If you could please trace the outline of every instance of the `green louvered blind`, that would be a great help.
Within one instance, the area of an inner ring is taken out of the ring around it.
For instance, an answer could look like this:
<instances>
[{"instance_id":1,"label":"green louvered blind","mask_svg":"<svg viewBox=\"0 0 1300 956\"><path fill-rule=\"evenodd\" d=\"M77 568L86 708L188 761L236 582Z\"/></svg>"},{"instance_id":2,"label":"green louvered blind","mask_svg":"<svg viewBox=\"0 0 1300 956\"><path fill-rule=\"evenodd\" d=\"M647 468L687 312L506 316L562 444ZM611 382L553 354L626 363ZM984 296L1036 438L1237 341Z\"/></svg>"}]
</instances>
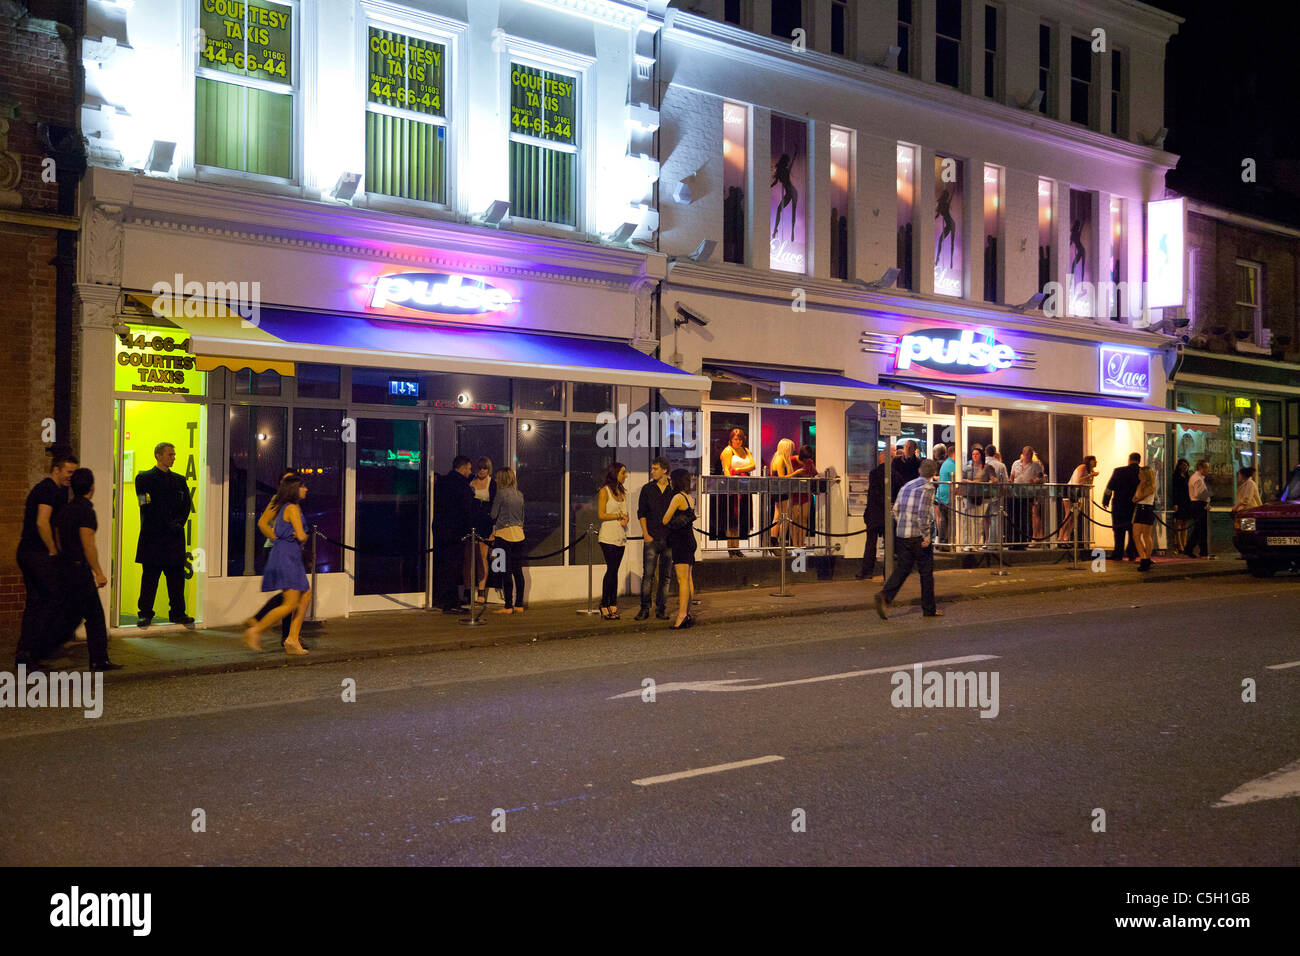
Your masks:
<instances>
[{"instance_id":1,"label":"green louvered blind","mask_svg":"<svg viewBox=\"0 0 1300 956\"><path fill-rule=\"evenodd\" d=\"M365 192L445 205L447 198L447 131L445 123L446 46L437 42L370 27L368 38Z\"/></svg>"},{"instance_id":2,"label":"green louvered blind","mask_svg":"<svg viewBox=\"0 0 1300 956\"><path fill-rule=\"evenodd\" d=\"M510 171L510 198L512 216L572 226L577 224L578 184L578 158L576 77L512 62L511 67Z\"/></svg>"},{"instance_id":3,"label":"green louvered blind","mask_svg":"<svg viewBox=\"0 0 1300 956\"><path fill-rule=\"evenodd\" d=\"M287 179L293 178L293 31L296 8L293 4L271 0L214 3L210 0L196 0L202 37L198 49L195 110L195 163Z\"/></svg>"}]
</instances>

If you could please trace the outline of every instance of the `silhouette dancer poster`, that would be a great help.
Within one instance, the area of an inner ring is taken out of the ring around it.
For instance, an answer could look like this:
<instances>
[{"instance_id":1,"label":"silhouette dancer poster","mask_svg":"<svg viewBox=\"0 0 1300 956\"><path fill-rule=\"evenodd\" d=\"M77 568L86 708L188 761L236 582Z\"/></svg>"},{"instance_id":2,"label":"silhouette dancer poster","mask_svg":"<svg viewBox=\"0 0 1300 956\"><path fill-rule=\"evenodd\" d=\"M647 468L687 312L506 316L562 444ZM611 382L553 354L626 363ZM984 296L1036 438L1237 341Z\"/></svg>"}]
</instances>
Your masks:
<instances>
[{"instance_id":1,"label":"silhouette dancer poster","mask_svg":"<svg viewBox=\"0 0 1300 956\"><path fill-rule=\"evenodd\" d=\"M933 250L934 290L936 294L961 297L964 289L964 190L965 162L954 158L935 155L934 186L935 208L933 212L935 245Z\"/></svg>"},{"instance_id":2,"label":"silhouette dancer poster","mask_svg":"<svg viewBox=\"0 0 1300 956\"><path fill-rule=\"evenodd\" d=\"M773 115L771 121L770 238L770 265L773 270L807 273L806 211L807 185L807 125L804 121Z\"/></svg>"}]
</instances>

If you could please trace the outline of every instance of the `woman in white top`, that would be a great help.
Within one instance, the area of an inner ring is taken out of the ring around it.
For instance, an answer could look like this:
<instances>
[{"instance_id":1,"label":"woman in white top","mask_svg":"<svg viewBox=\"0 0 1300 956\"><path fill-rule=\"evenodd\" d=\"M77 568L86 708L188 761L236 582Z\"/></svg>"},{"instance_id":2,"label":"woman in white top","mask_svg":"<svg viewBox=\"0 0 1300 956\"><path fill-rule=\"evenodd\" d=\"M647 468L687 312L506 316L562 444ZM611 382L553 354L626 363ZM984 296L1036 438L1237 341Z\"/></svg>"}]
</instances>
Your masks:
<instances>
[{"instance_id":1,"label":"woman in white top","mask_svg":"<svg viewBox=\"0 0 1300 956\"><path fill-rule=\"evenodd\" d=\"M620 620L617 604L619 572L626 545L629 519L626 490L623 484L627 477L627 470L620 462L613 462L607 469L604 480L598 494L598 517L601 521L598 538L606 563L606 572L603 580L601 614L605 620Z\"/></svg>"},{"instance_id":2,"label":"woman in white top","mask_svg":"<svg viewBox=\"0 0 1300 956\"><path fill-rule=\"evenodd\" d=\"M794 443L789 439L780 439L777 450L771 461L769 469L769 477L791 477L796 469L793 463ZM770 536L774 546L780 547L783 531L782 518L789 513L790 492L773 493L772 499L774 507L772 521L778 523L771 529Z\"/></svg>"},{"instance_id":3,"label":"woman in white top","mask_svg":"<svg viewBox=\"0 0 1300 956\"><path fill-rule=\"evenodd\" d=\"M729 556L742 557L739 547L739 537L748 537L752 529L750 496L746 494L728 494L720 497L728 538ZM747 435L741 428L732 428L729 437L729 443L720 454L723 474L729 476L748 476L757 468L757 462L747 446Z\"/></svg>"},{"instance_id":4,"label":"woman in white top","mask_svg":"<svg viewBox=\"0 0 1300 956\"><path fill-rule=\"evenodd\" d=\"M1154 469L1145 465L1139 472L1139 485L1133 496L1133 500L1135 507L1133 517L1133 536L1140 560L1138 571L1148 571L1152 565L1151 556L1153 549L1154 503L1157 483Z\"/></svg>"},{"instance_id":5,"label":"woman in white top","mask_svg":"<svg viewBox=\"0 0 1300 956\"><path fill-rule=\"evenodd\" d=\"M1237 488L1237 500L1232 512L1263 506L1255 476L1256 468L1247 466L1240 469L1237 474L1240 481Z\"/></svg>"},{"instance_id":6,"label":"woman in white top","mask_svg":"<svg viewBox=\"0 0 1300 956\"><path fill-rule=\"evenodd\" d=\"M1084 460L1073 472L1068 482L1069 486L1084 486L1091 488L1094 480L1099 474L1096 469L1097 461L1096 457L1089 455ZM1073 528L1072 513L1076 507L1082 508L1082 497L1077 506L1071 498L1067 497L1063 502L1064 510L1057 541L1068 546L1071 539ZM1077 520L1083 520L1082 512ZM1091 494L1090 490L1087 495Z\"/></svg>"}]
</instances>

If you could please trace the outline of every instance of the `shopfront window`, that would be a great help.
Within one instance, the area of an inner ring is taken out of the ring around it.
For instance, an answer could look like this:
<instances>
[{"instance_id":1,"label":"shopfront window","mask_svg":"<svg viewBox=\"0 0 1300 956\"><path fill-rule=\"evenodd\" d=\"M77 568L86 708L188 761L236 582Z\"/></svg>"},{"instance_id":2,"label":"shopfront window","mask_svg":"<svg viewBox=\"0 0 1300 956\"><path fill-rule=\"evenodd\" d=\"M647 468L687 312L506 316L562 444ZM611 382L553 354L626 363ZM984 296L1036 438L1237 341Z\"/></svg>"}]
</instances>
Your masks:
<instances>
[{"instance_id":1,"label":"shopfront window","mask_svg":"<svg viewBox=\"0 0 1300 956\"><path fill-rule=\"evenodd\" d=\"M616 459L618 448L600 447L597 442L597 434L602 426L589 422L574 422L570 424L569 467L569 541L575 541L592 526L599 532L600 524L596 505L598 492L603 482L607 467ZM586 541L573 550L570 564L587 565L589 553L597 563L604 561L599 547L588 548ZM634 533L636 506L629 498L629 535Z\"/></svg>"},{"instance_id":2,"label":"shopfront window","mask_svg":"<svg viewBox=\"0 0 1300 956\"><path fill-rule=\"evenodd\" d=\"M1235 471L1244 466L1255 466L1254 441L1253 402L1246 398L1235 399L1226 394L1178 390L1177 405L1180 410L1219 416L1220 429L1185 428L1179 424L1175 426L1173 459L1186 458L1193 470L1200 459L1208 460L1211 473L1207 479L1215 507L1230 507L1235 501ZM1248 431L1251 439L1248 443L1237 438L1246 436Z\"/></svg>"},{"instance_id":3,"label":"shopfront window","mask_svg":"<svg viewBox=\"0 0 1300 956\"><path fill-rule=\"evenodd\" d=\"M345 463L345 445L341 437L343 410L294 408L292 412L292 467L298 471L308 489L308 495L301 506L305 530L316 524L321 533L334 541L343 541L343 504ZM321 573L342 571L341 553L337 545L318 538L316 545L316 570Z\"/></svg>"},{"instance_id":4,"label":"shopfront window","mask_svg":"<svg viewBox=\"0 0 1300 956\"><path fill-rule=\"evenodd\" d=\"M871 402L859 402L851 405L846 414L846 457L847 505L849 515L862 515L865 510L868 485L868 476L877 463L878 451L878 425L876 404Z\"/></svg>"},{"instance_id":5,"label":"shopfront window","mask_svg":"<svg viewBox=\"0 0 1300 956\"><path fill-rule=\"evenodd\" d=\"M255 372L248 368L242 368L235 372L235 387L234 391L236 395L250 395L268 397L281 395L282 387L281 377L278 372L271 370L260 372Z\"/></svg>"},{"instance_id":6,"label":"shopfront window","mask_svg":"<svg viewBox=\"0 0 1300 956\"><path fill-rule=\"evenodd\" d=\"M305 363L298 363L295 367L296 393L298 398L336 400L340 399L340 367L331 365L316 365Z\"/></svg>"},{"instance_id":7,"label":"shopfront window","mask_svg":"<svg viewBox=\"0 0 1300 956\"><path fill-rule=\"evenodd\" d=\"M519 411L527 413L542 412L554 412L558 413L563 411L563 384L559 382L529 379L518 379L516 383L516 393Z\"/></svg>"},{"instance_id":8,"label":"shopfront window","mask_svg":"<svg viewBox=\"0 0 1300 956\"><path fill-rule=\"evenodd\" d=\"M565 483L566 423L562 421L531 419L520 419L517 423L515 467L519 489L525 500L525 528L527 552L530 556L553 552L563 548ZM532 559L533 564L550 566L564 564L564 554L560 554L542 559Z\"/></svg>"},{"instance_id":9,"label":"shopfront window","mask_svg":"<svg viewBox=\"0 0 1300 956\"><path fill-rule=\"evenodd\" d=\"M614 407L614 391L612 386L593 383L574 383L572 387L573 403L573 412L581 414L597 414L609 411L617 411Z\"/></svg>"},{"instance_id":10,"label":"shopfront window","mask_svg":"<svg viewBox=\"0 0 1300 956\"><path fill-rule=\"evenodd\" d=\"M228 422L229 440L227 542L227 575L232 576L260 574L264 569L268 553L264 538L257 529L257 522L278 488L280 477L286 466L287 407L237 405L230 408Z\"/></svg>"}]
</instances>

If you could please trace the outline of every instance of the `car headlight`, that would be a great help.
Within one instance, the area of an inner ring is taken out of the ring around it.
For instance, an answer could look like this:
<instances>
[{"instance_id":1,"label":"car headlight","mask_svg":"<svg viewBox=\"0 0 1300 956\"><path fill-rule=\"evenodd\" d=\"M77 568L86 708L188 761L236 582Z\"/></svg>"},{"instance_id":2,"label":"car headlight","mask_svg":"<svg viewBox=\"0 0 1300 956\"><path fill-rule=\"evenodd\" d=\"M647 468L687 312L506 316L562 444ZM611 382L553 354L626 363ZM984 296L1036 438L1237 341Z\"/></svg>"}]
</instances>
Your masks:
<instances>
[{"instance_id":1,"label":"car headlight","mask_svg":"<svg viewBox=\"0 0 1300 956\"><path fill-rule=\"evenodd\" d=\"M1253 517L1243 517L1239 519L1239 530L1243 532L1254 532L1256 529L1256 519Z\"/></svg>"}]
</instances>

